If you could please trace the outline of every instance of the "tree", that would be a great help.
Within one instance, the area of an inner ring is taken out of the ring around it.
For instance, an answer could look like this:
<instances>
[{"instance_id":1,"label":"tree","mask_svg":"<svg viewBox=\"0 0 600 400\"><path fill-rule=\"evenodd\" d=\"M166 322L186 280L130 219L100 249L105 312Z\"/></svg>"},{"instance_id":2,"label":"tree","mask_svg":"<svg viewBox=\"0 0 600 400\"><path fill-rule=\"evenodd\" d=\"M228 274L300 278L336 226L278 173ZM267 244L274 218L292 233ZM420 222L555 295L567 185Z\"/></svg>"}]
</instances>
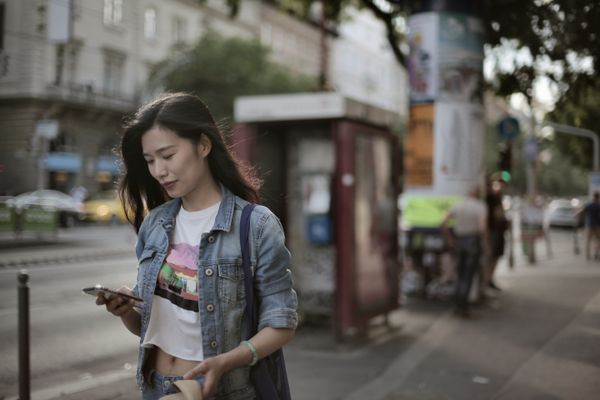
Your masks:
<instances>
[{"instance_id":1,"label":"tree","mask_svg":"<svg viewBox=\"0 0 600 400\"><path fill-rule=\"evenodd\" d=\"M203 99L217 120L232 117L234 98L243 95L288 93L310 91L316 87L316 79L292 74L282 66L269 61L269 50L257 41L237 38L224 38L213 32L208 32L191 48L180 48L168 59L160 63L155 67L151 76L151 81L158 81L167 90L192 92Z\"/></svg>"},{"instance_id":2,"label":"tree","mask_svg":"<svg viewBox=\"0 0 600 400\"><path fill-rule=\"evenodd\" d=\"M486 57L493 65L492 79L487 83L487 88L499 96L506 97L518 93L523 94L531 106L534 101L534 83L544 80L553 84L556 100L554 111L547 116L550 120L578 127L597 130L600 123L600 77L598 73L600 64L600 1L559 0L474 0L486 28ZM418 10L425 0L326 0L325 5L325 17L331 21L341 21L345 7L352 6L368 9L386 25L388 42L400 64L406 67L406 20L411 11ZM570 136L558 135L554 143L555 149L568 149L567 157L576 165L585 169L590 168L592 153L588 141ZM269 0L270 3L285 9L303 18L309 18L310 6L320 0Z\"/></svg>"},{"instance_id":3,"label":"tree","mask_svg":"<svg viewBox=\"0 0 600 400\"><path fill-rule=\"evenodd\" d=\"M488 59L495 61L493 78L489 84L496 94L506 96L516 93L523 93L530 102L533 96L534 83L541 78L548 78L557 85L559 100L566 96L571 99L577 98L581 90L585 90L586 82L595 79L594 73L598 71L600 55L600 23L600 4L597 0L586 2L579 0L472 0L477 7L486 28L486 46ZM386 25L388 42L399 63L406 67L406 19L410 12L422 6L425 0L329 0L320 2L325 5L325 17L333 22L343 20L343 10L350 5L368 9ZM310 18L311 5L321 0L267 0L272 4L306 19ZM519 53L524 57L507 63L507 51ZM234 13L240 0L228 0Z\"/></svg>"}]
</instances>

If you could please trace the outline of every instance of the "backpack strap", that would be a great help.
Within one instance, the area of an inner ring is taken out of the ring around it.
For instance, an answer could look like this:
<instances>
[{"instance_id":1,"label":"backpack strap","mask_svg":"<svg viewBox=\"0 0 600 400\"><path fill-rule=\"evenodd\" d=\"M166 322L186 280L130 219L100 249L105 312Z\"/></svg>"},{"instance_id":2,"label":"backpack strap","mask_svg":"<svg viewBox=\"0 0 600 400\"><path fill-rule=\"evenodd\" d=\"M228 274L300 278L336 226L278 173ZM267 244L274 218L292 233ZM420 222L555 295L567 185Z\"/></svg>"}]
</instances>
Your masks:
<instances>
[{"instance_id":1,"label":"backpack strap","mask_svg":"<svg viewBox=\"0 0 600 400\"><path fill-rule=\"evenodd\" d=\"M254 304L253 275L252 276L249 248L249 243L250 217L252 212L256 205L257 204L250 203L244 207L240 221L240 244L242 255L242 266L244 274L244 280L246 303L245 313L249 321L250 336L255 335L257 328Z\"/></svg>"}]
</instances>

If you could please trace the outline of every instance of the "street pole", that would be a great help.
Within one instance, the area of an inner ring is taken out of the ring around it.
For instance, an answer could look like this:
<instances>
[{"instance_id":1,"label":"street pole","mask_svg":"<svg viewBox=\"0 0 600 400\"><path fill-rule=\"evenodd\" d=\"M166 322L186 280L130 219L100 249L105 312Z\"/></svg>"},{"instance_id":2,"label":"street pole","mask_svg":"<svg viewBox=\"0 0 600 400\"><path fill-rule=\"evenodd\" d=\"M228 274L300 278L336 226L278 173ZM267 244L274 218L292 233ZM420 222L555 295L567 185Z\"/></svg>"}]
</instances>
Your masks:
<instances>
[{"instance_id":1,"label":"street pole","mask_svg":"<svg viewBox=\"0 0 600 400\"><path fill-rule=\"evenodd\" d=\"M29 276L26 270L21 270L18 274L18 325L19 339L18 343L19 353L19 400L30 400L30 348L29 309Z\"/></svg>"},{"instance_id":2,"label":"street pole","mask_svg":"<svg viewBox=\"0 0 600 400\"><path fill-rule=\"evenodd\" d=\"M533 157L532 157L526 161L526 178L527 194L529 198L533 200L535 196L536 192L536 175L535 171L536 167L537 154ZM530 120L530 128L528 136L528 140L532 141L535 140L535 135L536 123L533 111Z\"/></svg>"}]
</instances>

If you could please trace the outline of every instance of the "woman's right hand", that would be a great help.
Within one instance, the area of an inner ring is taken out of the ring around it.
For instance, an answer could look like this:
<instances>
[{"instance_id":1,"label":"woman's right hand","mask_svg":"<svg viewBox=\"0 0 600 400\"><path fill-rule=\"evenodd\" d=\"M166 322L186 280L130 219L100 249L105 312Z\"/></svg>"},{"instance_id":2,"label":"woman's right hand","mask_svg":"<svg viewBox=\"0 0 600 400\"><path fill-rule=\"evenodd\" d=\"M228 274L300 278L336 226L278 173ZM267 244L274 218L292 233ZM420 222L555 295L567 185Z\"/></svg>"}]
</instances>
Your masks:
<instances>
[{"instance_id":1,"label":"woman's right hand","mask_svg":"<svg viewBox=\"0 0 600 400\"><path fill-rule=\"evenodd\" d=\"M121 317L128 313L132 311L135 304L134 300L127 299L121 296L115 295L111 296L108 300L102 293L98 293L96 297L96 305L105 305L108 312L116 316ZM126 286L122 286L116 291L127 294L133 295L133 291Z\"/></svg>"}]
</instances>

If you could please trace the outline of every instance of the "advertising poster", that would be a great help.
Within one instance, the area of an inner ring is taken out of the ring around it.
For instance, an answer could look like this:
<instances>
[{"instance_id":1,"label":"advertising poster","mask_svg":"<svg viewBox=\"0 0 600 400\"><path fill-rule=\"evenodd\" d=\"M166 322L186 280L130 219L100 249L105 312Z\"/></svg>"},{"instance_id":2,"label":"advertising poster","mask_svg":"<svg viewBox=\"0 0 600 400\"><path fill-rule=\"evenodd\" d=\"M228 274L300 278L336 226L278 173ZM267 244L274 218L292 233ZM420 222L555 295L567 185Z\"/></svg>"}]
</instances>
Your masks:
<instances>
[{"instance_id":1,"label":"advertising poster","mask_svg":"<svg viewBox=\"0 0 600 400\"><path fill-rule=\"evenodd\" d=\"M437 96L438 36L438 21L439 17L437 13L422 13L410 17L408 22L409 32L408 38L410 50L408 62L408 66L410 89L410 103L433 102Z\"/></svg>"},{"instance_id":2,"label":"advertising poster","mask_svg":"<svg viewBox=\"0 0 600 400\"><path fill-rule=\"evenodd\" d=\"M446 13L440 13L439 22L439 46L438 85L439 91L437 100L449 102L464 102L476 104L482 104L483 84L482 66L483 54L483 39L484 31L482 23L479 19L460 14Z\"/></svg>"},{"instance_id":3,"label":"advertising poster","mask_svg":"<svg viewBox=\"0 0 600 400\"><path fill-rule=\"evenodd\" d=\"M404 178L405 186L410 187L430 187L433 183L433 151L434 141L433 136L434 132L433 128L434 110L433 104L423 104L419 105L413 105L410 110L410 118L409 129L404 142Z\"/></svg>"},{"instance_id":4,"label":"advertising poster","mask_svg":"<svg viewBox=\"0 0 600 400\"><path fill-rule=\"evenodd\" d=\"M441 194L463 194L468 192L472 186L482 177L484 165L484 115L482 106L473 104L437 102L435 109L435 136L436 140L435 163L436 176L435 183L435 192Z\"/></svg>"}]
</instances>

